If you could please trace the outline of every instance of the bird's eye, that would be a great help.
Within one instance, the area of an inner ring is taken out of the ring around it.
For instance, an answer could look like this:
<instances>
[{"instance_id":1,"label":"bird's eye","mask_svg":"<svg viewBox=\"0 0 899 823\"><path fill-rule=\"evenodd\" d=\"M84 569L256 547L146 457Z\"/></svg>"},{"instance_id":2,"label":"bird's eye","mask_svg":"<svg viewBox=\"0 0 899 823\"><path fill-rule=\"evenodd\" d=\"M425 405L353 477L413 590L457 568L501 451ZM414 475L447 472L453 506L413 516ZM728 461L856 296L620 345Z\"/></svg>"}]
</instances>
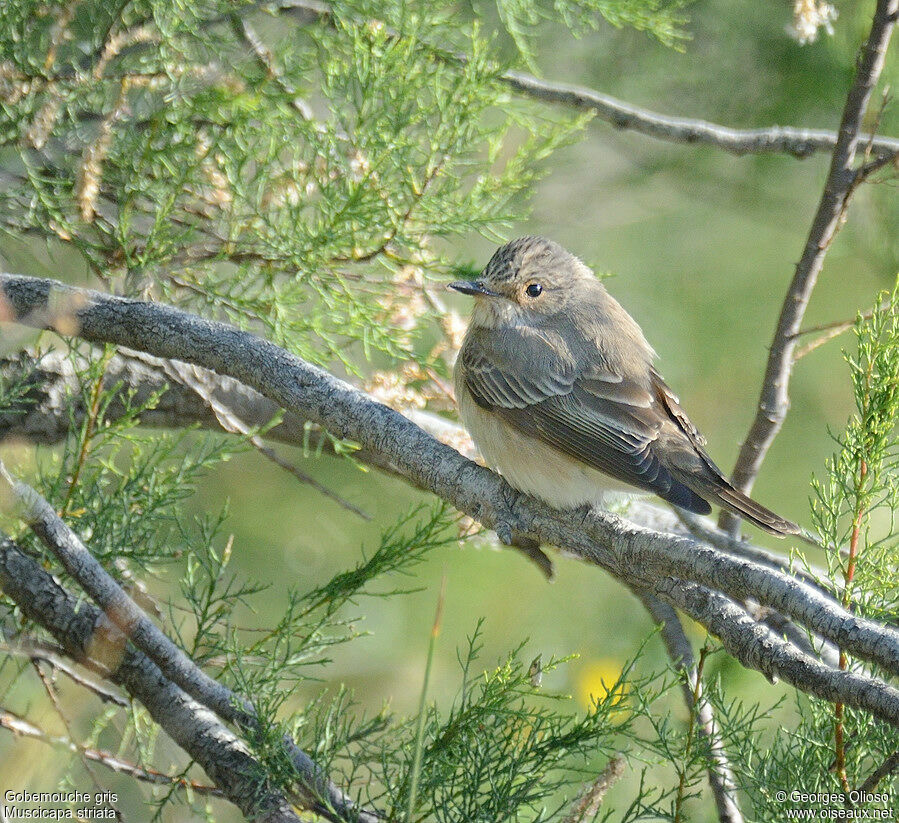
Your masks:
<instances>
[{"instance_id":1,"label":"bird's eye","mask_svg":"<svg viewBox=\"0 0 899 823\"><path fill-rule=\"evenodd\" d=\"M540 296L543 290L542 284L536 283L532 283L526 287L525 291L528 296L532 298L536 298Z\"/></svg>"}]
</instances>

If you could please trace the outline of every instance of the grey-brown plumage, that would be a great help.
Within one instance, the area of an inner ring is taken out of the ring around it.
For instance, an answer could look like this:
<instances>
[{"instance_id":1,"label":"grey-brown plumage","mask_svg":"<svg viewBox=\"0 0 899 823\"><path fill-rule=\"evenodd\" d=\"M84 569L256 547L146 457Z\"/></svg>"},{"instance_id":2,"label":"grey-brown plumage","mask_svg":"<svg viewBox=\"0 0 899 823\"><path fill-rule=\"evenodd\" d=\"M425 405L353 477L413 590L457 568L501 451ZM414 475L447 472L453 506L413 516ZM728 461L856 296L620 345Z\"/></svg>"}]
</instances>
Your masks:
<instances>
[{"instance_id":1,"label":"grey-brown plumage","mask_svg":"<svg viewBox=\"0 0 899 823\"><path fill-rule=\"evenodd\" d=\"M498 249L478 280L451 284L452 289L475 296L472 320L456 365L456 387L461 416L486 460L515 487L561 508L599 502L609 488L633 487L654 493L671 503L702 515L710 512L712 501L775 535L799 534L800 528L758 504L732 486L705 452L704 441L652 364L655 355L638 326L583 263L553 241L538 237L523 237Z\"/></svg>"}]
</instances>

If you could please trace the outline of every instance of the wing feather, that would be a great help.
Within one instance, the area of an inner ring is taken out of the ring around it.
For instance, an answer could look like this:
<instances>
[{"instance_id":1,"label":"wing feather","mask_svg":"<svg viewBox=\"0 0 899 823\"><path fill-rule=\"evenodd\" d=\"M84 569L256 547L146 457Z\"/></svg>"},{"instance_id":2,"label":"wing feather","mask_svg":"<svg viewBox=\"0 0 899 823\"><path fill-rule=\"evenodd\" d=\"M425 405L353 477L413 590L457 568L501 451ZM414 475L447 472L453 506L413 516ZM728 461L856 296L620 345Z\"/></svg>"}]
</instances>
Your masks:
<instances>
[{"instance_id":1,"label":"wing feather","mask_svg":"<svg viewBox=\"0 0 899 823\"><path fill-rule=\"evenodd\" d=\"M669 416L649 387L598 360L581 366L562 338L554 340L530 329L498 332L479 328L461 352L465 385L477 404L502 418L515 428L619 480L704 512L708 506L674 478L653 448Z\"/></svg>"}]
</instances>

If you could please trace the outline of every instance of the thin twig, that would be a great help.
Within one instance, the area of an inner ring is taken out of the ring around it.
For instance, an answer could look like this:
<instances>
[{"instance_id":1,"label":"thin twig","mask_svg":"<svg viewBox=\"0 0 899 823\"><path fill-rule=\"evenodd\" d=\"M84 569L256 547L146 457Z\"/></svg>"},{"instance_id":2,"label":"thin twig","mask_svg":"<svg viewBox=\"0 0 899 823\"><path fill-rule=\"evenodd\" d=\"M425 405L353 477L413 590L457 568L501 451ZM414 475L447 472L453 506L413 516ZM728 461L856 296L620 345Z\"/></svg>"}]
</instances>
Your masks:
<instances>
[{"instance_id":1,"label":"thin twig","mask_svg":"<svg viewBox=\"0 0 899 823\"><path fill-rule=\"evenodd\" d=\"M793 336L794 339L813 334L820 335L802 347L797 349L793 356L793 362L795 362L836 337L841 335L855 326L858 321L854 320L835 321L802 329ZM881 303L877 309L871 310L859 316L861 320L869 320L875 312L883 309L888 303Z\"/></svg>"},{"instance_id":2,"label":"thin twig","mask_svg":"<svg viewBox=\"0 0 899 823\"><path fill-rule=\"evenodd\" d=\"M786 416L789 405L789 382L798 332L828 249L843 221L852 195L861 179L853 168L859 146L866 141L872 146L874 142L861 133L861 125L874 87L880 75L899 7L899 0L878 0L870 32L862 51L855 78L848 93L826 183L803 252L784 300L771 346L755 418L740 451L731 479L736 487L746 493L750 491L764 459ZM722 529L734 535L739 527L739 519L723 511L718 521Z\"/></svg>"},{"instance_id":3,"label":"thin twig","mask_svg":"<svg viewBox=\"0 0 899 823\"><path fill-rule=\"evenodd\" d=\"M591 111L617 128L631 130L665 141L695 145L708 145L736 155L770 153L786 153L801 159L814 153L833 149L840 142L837 133L821 130L806 130L787 127L773 127L761 129L739 130L701 120L669 116L638 107L585 87L549 82L517 71L508 71L501 79L514 90L545 102L557 103ZM895 157L899 152L899 138L875 137L871 140L872 147L887 158ZM860 135L864 140L870 135Z\"/></svg>"},{"instance_id":4,"label":"thin twig","mask_svg":"<svg viewBox=\"0 0 899 823\"><path fill-rule=\"evenodd\" d=\"M718 816L720 823L741 823L744 819L739 806L733 771L712 706L704 695L699 671L694 658L692 646L674 609L647 590L630 587L660 629L661 636L671 663L682 675L681 683L683 698L691 717L699 720L699 729L708 746L709 760L707 768L709 784L715 799Z\"/></svg>"},{"instance_id":5,"label":"thin twig","mask_svg":"<svg viewBox=\"0 0 899 823\"><path fill-rule=\"evenodd\" d=\"M881 764L859 787L858 792L867 792L874 791L882 780L894 774L899 768L899 749L891 753Z\"/></svg>"},{"instance_id":6,"label":"thin twig","mask_svg":"<svg viewBox=\"0 0 899 823\"><path fill-rule=\"evenodd\" d=\"M233 410L216 397L204 379L207 375L195 367L174 361L167 361L162 365L172 378L179 381L197 393L213 412L224 430L247 437L256 450L267 459L288 472L301 482L311 487L346 510L367 521L372 520L372 516L311 476L289 461L281 457L256 434L251 434L251 427L247 426Z\"/></svg>"},{"instance_id":7,"label":"thin twig","mask_svg":"<svg viewBox=\"0 0 899 823\"><path fill-rule=\"evenodd\" d=\"M815 350L854 327L855 323L846 321L834 325L830 328L808 343L803 346L796 349L792 356L792 362L794 363L803 358Z\"/></svg>"},{"instance_id":8,"label":"thin twig","mask_svg":"<svg viewBox=\"0 0 899 823\"><path fill-rule=\"evenodd\" d=\"M776 126L768 128L741 130L702 120L670 116L636 106L590 88L544 80L523 72L505 71L499 79L513 91L542 102L593 112L598 118L620 129L630 130L665 141L693 145L707 145L737 155L769 153L784 153L803 159L817 152L830 151L838 144L838 134L831 131L802 129ZM331 6L317 0L278 0L262 6L278 13L300 12L306 19L328 19L334 14ZM899 138L883 137L865 134L860 137L868 141L876 154L892 158L899 155ZM464 64L465 55L448 52L444 49L435 49L435 54L447 61Z\"/></svg>"},{"instance_id":9,"label":"thin twig","mask_svg":"<svg viewBox=\"0 0 899 823\"><path fill-rule=\"evenodd\" d=\"M625 758L619 754L615 754L609 761L596 779L585 785L566 817L564 818L563 823L588 823L596 818L605 796L610 788L623 776L626 764Z\"/></svg>"},{"instance_id":10,"label":"thin twig","mask_svg":"<svg viewBox=\"0 0 899 823\"><path fill-rule=\"evenodd\" d=\"M64 652L61 648L37 641L19 638L14 642L0 642L0 650L7 654L24 657L32 661L42 662L69 678L73 683L86 689L94 694L104 702L111 703L122 708L128 708L132 705L128 700L99 682L77 671L63 658Z\"/></svg>"},{"instance_id":11,"label":"thin twig","mask_svg":"<svg viewBox=\"0 0 899 823\"><path fill-rule=\"evenodd\" d=\"M683 757L683 764L677 768L678 774L678 784L674 804L674 823L683 823L683 809L692 749L695 737L697 716L702 692L702 679L705 662L709 649L706 644L700 650L699 658L691 677L685 681L689 694L688 704L689 714L685 745Z\"/></svg>"},{"instance_id":12,"label":"thin twig","mask_svg":"<svg viewBox=\"0 0 899 823\"><path fill-rule=\"evenodd\" d=\"M80 746L68 738L54 736L7 709L0 709L0 726L18 736L23 736L38 740L52 746L79 753L86 759L100 764L114 771L151 784L175 786L180 789L188 789L197 795L224 797L224 793L220 789L178 776L170 775L129 762L107 751L87 746Z\"/></svg>"},{"instance_id":13,"label":"thin twig","mask_svg":"<svg viewBox=\"0 0 899 823\"><path fill-rule=\"evenodd\" d=\"M98 778L90 764L91 759L86 755L85 747L75 741L70 722L66 715L60 702L53 683L48 679L46 674L43 670L39 661L32 659L31 664L38 676L47 695L66 731L68 741L81 760L84 768L98 792L102 792L104 788ZM124 819L119 809L113 805L112 807L118 820L122 821Z\"/></svg>"}]
</instances>

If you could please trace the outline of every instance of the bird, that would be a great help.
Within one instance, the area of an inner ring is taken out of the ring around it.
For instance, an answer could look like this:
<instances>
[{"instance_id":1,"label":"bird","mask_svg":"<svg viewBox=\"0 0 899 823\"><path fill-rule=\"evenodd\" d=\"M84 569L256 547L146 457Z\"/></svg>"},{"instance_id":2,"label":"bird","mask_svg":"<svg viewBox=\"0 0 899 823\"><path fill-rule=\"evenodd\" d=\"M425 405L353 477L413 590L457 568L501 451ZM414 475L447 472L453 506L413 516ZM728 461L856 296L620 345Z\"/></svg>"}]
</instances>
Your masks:
<instances>
[{"instance_id":1,"label":"bird","mask_svg":"<svg viewBox=\"0 0 899 823\"><path fill-rule=\"evenodd\" d=\"M778 537L802 534L800 527L759 504L731 484L705 451L705 441L653 364L656 355L639 326L583 262L552 239L527 235L500 246L477 279L452 282L447 287L474 298L471 318L455 366L455 391L461 419L488 465L502 475L511 486L556 508L602 507L609 491L649 492L682 509L702 515L711 513L713 503Z\"/></svg>"}]
</instances>

